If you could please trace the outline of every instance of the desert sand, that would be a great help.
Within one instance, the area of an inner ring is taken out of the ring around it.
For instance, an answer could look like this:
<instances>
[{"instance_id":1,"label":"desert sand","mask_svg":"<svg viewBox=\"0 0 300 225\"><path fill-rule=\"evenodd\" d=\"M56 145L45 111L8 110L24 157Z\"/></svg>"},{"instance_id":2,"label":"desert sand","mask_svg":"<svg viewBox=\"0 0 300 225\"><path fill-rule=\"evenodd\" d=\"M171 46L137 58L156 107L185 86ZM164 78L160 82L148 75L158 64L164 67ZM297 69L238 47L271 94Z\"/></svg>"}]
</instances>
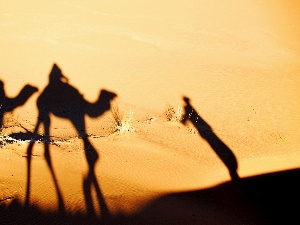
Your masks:
<instances>
[{"instance_id":1,"label":"desert sand","mask_svg":"<svg viewBox=\"0 0 300 225\"><path fill-rule=\"evenodd\" d=\"M288 224L289 220L299 220L297 208L300 198L298 181L300 177L300 77L300 4L296 1L227 0L223 1L194 0L190 1L76 1L64 0L19 2L2 0L0 10L0 48L2 56L0 66L1 91L0 176L0 224L234 224Z\"/></svg>"}]
</instances>

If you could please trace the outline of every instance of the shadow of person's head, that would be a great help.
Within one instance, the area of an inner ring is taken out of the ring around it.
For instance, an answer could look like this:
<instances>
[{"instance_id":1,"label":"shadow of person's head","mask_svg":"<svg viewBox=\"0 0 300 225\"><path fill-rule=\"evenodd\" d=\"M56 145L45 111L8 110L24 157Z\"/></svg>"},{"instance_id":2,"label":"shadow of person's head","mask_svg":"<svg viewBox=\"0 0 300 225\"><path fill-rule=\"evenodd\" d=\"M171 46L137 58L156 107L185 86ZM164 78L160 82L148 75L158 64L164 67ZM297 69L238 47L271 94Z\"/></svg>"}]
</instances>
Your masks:
<instances>
[{"instance_id":1,"label":"shadow of person's head","mask_svg":"<svg viewBox=\"0 0 300 225\"><path fill-rule=\"evenodd\" d=\"M183 99L186 104L190 104L190 98L186 97L187 96L183 96Z\"/></svg>"},{"instance_id":2,"label":"shadow of person's head","mask_svg":"<svg viewBox=\"0 0 300 225\"><path fill-rule=\"evenodd\" d=\"M54 63L51 71L49 75L49 83L66 82L68 82L68 78L64 76L61 70L58 66L58 65Z\"/></svg>"}]
</instances>

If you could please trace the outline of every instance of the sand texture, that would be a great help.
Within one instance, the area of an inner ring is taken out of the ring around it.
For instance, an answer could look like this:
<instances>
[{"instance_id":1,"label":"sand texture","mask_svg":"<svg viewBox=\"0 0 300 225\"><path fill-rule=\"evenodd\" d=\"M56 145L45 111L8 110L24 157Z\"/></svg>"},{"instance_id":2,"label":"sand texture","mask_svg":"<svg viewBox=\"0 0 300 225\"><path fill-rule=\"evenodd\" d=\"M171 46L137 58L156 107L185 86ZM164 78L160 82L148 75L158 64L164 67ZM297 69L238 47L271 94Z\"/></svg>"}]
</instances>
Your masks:
<instances>
[{"instance_id":1,"label":"sand texture","mask_svg":"<svg viewBox=\"0 0 300 225\"><path fill-rule=\"evenodd\" d=\"M2 54L0 68L0 224L160 224L172 225L293 224L299 224L300 158L300 5L297 0L287 1L232 0L218 1L199 0L183 1L119 1L73 1L67 0L42 2L35 0L18 2L1 0L0 15L0 50Z\"/></svg>"}]
</instances>

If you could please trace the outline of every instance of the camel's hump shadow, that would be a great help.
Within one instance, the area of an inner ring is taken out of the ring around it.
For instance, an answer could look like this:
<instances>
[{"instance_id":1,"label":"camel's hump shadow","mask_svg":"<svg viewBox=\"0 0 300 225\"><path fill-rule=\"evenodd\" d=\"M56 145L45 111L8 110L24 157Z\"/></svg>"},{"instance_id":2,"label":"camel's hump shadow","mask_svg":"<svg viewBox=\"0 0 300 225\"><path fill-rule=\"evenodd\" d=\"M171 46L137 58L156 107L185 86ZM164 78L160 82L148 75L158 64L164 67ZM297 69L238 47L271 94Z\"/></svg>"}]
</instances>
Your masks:
<instances>
[{"instance_id":1,"label":"camel's hump shadow","mask_svg":"<svg viewBox=\"0 0 300 225\"><path fill-rule=\"evenodd\" d=\"M53 64L52 70L49 75L49 83L40 95L37 100L37 105L39 112L39 117L48 117L50 112L59 117L66 118L70 119L73 123L78 119L83 120L84 115L86 114L92 117L97 117L101 115L106 111L110 109L110 101L114 99L117 95L113 93L106 90L101 90L99 97L97 101L93 103L86 101L81 93L74 87L68 83L68 78L63 74L61 70L57 65L58 64Z\"/></svg>"},{"instance_id":2,"label":"camel's hump shadow","mask_svg":"<svg viewBox=\"0 0 300 225\"><path fill-rule=\"evenodd\" d=\"M53 84L49 84L44 90L38 98L37 103L38 108L41 114L45 114L52 113L58 117L67 118L71 120L82 117L85 113L86 114L91 117L98 117L106 111L110 109L110 101L117 96L115 93L102 89L100 92L99 97L97 101L93 103L86 101L83 95L74 87L67 83L60 82Z\"/></svg>"}]
</instances>

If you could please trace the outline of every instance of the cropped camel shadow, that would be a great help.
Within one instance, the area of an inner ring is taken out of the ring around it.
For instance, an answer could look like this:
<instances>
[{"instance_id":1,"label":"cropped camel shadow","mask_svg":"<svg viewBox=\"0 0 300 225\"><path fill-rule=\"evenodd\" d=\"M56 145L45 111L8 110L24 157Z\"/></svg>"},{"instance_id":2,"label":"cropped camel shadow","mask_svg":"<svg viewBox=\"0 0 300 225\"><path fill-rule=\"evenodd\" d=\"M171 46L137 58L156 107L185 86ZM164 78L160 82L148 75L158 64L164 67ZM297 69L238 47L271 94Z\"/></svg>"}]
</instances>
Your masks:
<instances>
[{"instance_id":1,"label":"cropped camel shadow","mask_svg":"<svg viewBox=\"0 0 300 225\"><path fill-rule=\"evenodd\" d=\"M13 111L16 108L25 104L26 102L34 93L38 91L38 89L28 84L24 86L18 94L18 95L12 98L6 96L5 90L4 89L4 85L3 81L0 80L0 129L3 125L3 121L4 115L5 113Z\"/></svg>"},{"instance_id":2,"label":"cropped camel shadow","mask_svg":"<svg viewBox=\"0 0 300 225\"><path fill-rule=\"evenodd\" d=\"M102 217L107 217L109 213L95 175L95 165L99 157L97 152L88 139L88 135L86 132L84 117L87 115L94 118L100 116L110 109L110 103L117 95L106 90L101 90L98 100L94 103L87 102L75 87L68 84L68 80L62 73L59 67L55 64L54 64L49 76L49 83L37 99L38 119L33 134L38 135L38 129L42 124L44 128L44 137L49 140L44 142L44 155L52 177L57 195L59 211L64 213L65 209L64 202L52 164L49 146L50 138L50 114L70 120L77 131L78 135L83 139L85 154L88 165L88 173L84 179L83 184L87 210L90 214L95 215L92 200L91 189L94 184L96 190L99 203L101 207L101 211ZM33 149L34 141L32 141L27 148L27 185L25 202L25 206L29 206L30 199L31 167L31 157Z\"/></svg>"},{"instance_id":3,"label":"cropped camel shadow","mask_svg":"<svg viewBox=\"0 0 300 225\"><path fill-rule=\"evenodd\" d=\"M183 97L183 99L186 104L184 108L185 111L181 122L185 125L188 120L192 122L192 123L198 131L201 137L206 140L211 147L222 161L225 165L229 171L232 180L239 180L239 176L237 172L238 166L237 160L235 156L228 146L216 135L211 127L199 114L193 107L190 103L190 99L186 97Z\"/></svg>"}]
</instances>

